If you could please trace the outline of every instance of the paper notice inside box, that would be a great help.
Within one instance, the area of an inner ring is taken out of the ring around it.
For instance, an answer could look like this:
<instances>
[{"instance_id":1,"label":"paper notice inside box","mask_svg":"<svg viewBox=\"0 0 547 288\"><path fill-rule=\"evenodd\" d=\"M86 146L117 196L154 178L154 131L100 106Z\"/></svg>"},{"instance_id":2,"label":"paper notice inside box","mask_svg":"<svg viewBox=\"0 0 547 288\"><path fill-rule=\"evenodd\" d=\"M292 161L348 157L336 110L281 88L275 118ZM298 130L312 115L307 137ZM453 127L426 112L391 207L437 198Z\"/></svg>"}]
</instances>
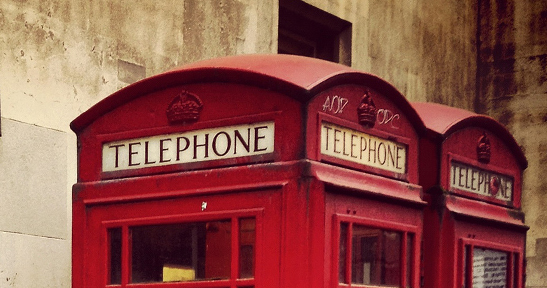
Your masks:
<instances>
[{"instance_id":1,"label":"paper notice inside box","mask_svg":"<svg viewBox=\"0 0 547 288\"><path fill-rule=\"evenodd\" d=\"M190 281L195 280L195 271L192 267L168 264L163 265L163 282L179 282Z\"/></svg>"}]
</instances>

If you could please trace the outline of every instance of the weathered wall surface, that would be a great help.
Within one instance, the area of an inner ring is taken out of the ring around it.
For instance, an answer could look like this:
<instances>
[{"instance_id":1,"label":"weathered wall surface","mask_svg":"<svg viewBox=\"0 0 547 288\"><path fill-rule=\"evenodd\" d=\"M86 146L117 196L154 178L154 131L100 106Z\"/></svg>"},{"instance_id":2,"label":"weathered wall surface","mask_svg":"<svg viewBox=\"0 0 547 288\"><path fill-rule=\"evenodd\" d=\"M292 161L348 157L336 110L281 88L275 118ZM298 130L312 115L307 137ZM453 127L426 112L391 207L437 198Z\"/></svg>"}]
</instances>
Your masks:
<instances>
[{"instance_id":1,"label":"weathered wall surface","mask_svg":"<svg viewBox=\"0 0 547 288\"><path fill-rule=\"evenodd\" d=\"M270 53L275 51L277 43L272 40L272 23L276 22L274 1L198 1L194 0L182 1L171 0L157 1L114 1L31 0L27 1L3 1L0 5L0 36L2 87L2 116L67 131L67 123L93 104L118 89L143 77L157 74L179 65L206 58L245 53ZM49 117L53 111L57 117Z\"/></svg>"},{"instance_id":2,"label":"weathered wall surface","mask_svg":"<svg viewBox=\"0 0 547 288\"><path fill-rule=\"evenodd\" d=\"M206 58L245 53L274 53L278 44L272 36L277 30L277 1L233 0L222 1L210 0L113 1L107 0L33 0L21 1L0 1L0 90L2 135L0 141L0 287L70 287L71 267L71 186L76 180L76 138L69 128L70 121L97 102L122 87L138 80L186 63Z\"/></svg>"},{"instance_id":3,"label":"weathered wall surface","mask_svg":"<svg viewBox=\"0 0 547 288\"><path fill-rule=\"evenodd\" d=\"M443 0L439 1L418 0L406 1L387 0L383 1L338 1L308 0L307 2L345 20L352 22L352 67L378 75L394 85L408 98L413 101L430 101L466 109L473 110L473 100L475 96L476 70L476 4L472 1Z\"/></svg>"},{"instance_id":4,"label":"weathered wall surface","mask_svg":"<svg viewBox=\"0 0 547 288\"><path fill-rule=\"evenodd\" d=\"M500 0L496 1L480 1L480 35L481 39L479 53L479 97L476 102L479 112L489 114L507 127L524 150L529 164L524 174L523 187L523 209L526 214L526 224L530 226L527 236L527 287L547 287L547 270L545 266L547 259L544 246L547 242L547 180L543 172L547 162L547 6L547 1L543 0L509 1Z\"/></svg>"},{"instance_id":5,"label":"weathered wall surface","mask_svg":"<svg viewBox=\"0 0 547 288\"><path fill-rule=\"evenodd\" d=\"M0 287L41 287L69 287L70 272L69 241L70 229L67 210L69 204L67 198L67 150L66 133L4 118L2 122L3 135L0 140Z\"/></svg>"}]
</instances>

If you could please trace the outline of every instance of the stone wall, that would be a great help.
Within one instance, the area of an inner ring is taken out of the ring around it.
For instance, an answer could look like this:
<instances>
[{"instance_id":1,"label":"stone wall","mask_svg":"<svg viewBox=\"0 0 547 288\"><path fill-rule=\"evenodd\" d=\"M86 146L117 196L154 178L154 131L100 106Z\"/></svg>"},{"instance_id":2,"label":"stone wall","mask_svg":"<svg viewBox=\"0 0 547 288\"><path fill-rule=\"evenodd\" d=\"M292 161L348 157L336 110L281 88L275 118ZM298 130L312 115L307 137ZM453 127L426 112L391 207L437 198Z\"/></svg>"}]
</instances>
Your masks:
<instances>
[{"instance_id":1,"label":"stone wall","mask_svg":"<svg viewBox=\"0 0 547 288\"><path fill-rule=\"evenodd\" d=\"M162 0L158 1L62 0L32 0L22 1L0 1L0 90L2 135L0 139L0 276L0 287L71 287L71 185L76 182L76 139L69 127L70 121L95 103L128 84L186 63L206 58L245 53L274 53L277 44L272 36L275 29L277 5L276 1L194 1Z\"/></svg>"},{"instance_id":2,"label":"stone wall","mask_svg":"<svg viewBox=\"0 0 547 288\"><path fill-rule=\"evenodd\" d=\"M490 1L481 0L480 13L479 88L477 103L477 110L495 118L507 127L523 149L528 160L528 167L525 171L523 181L523 209L526 214L526 224L531 227L527 235L526 253L529 260L527 264L527 287L547 287L547 270L544 263L547 262L547 256L544 252L547 238L547 179L542 172L547 163L547 12L547 1L543 0L508 1L504 0Z\"/></svg>"}]
</instances>

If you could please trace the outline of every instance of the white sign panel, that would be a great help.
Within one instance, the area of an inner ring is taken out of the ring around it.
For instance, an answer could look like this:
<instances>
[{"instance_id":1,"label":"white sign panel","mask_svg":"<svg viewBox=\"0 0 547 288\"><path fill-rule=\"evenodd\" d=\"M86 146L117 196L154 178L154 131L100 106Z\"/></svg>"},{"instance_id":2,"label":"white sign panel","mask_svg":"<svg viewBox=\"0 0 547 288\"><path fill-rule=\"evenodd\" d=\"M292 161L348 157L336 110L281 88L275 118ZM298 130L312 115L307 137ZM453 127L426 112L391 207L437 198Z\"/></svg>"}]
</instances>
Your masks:
<instances>
[{"instance_id":1,"label":"white sign panel","mask_svg":"<svg viewBox=\"0 0 547 288\"><path fill-rule=\"evenodd\" d=\"M406 173L406 145L396 142L374 136L358 131L326 122L322 122L321 133L321 154L356 163L396 173Z\"/></svg>"},{"instance_id":2,"label":"white sign panel","mask_svg":"<svg viewBox=\"0 0 547 288\"><path fill-rule=\"evenodd\" d=\"M479 248L473 248L473 288L505 288L507 280L507 263L508 253L498 251Z\"/></svg>"},{"instance_id":3,"label":"white sign panel","mask_svg":"<svg viewBox=\"0 0 547 288\"><path fill-rule=\"evenodd\" d=\"M472 166L453 161L451 162L450 183L450 188L464 191L486 196L505 201L512 201L513 187L513 178L501 174L495 173Z\"/></svg>"},{"instance_id":4,"label":"white sign panel","mask_svg":"<svg viewBox=\"0 0 547 288\"><path fill-rule=\"evenodd\" d=\"M102 171L107 172L188 163L260 155L274 152L274 122L265 122L250 124L215 128L146 137L104 143L102 147Z\"/></svg>"}]
</instances>

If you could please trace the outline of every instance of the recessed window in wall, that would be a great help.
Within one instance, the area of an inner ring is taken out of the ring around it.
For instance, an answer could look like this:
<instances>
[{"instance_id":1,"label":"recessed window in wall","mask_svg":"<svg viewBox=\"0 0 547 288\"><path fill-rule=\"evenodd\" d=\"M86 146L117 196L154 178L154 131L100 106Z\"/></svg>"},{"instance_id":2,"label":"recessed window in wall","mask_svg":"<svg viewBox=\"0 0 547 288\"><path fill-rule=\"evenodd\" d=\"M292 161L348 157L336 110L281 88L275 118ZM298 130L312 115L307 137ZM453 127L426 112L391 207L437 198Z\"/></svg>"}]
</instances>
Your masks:
<instances>
[{"instance_id":1,"label":"recessed window in wall","mask_svg":"<svg viewBox=\"0 0 547 288\"><path fill-rule=\"evenodd\" d=\"M318 58L351 66L351 23L326 12L302 1L288 0L279 0L279 9L278 54L290 54Z\"/></svg>"}]
</instances>

